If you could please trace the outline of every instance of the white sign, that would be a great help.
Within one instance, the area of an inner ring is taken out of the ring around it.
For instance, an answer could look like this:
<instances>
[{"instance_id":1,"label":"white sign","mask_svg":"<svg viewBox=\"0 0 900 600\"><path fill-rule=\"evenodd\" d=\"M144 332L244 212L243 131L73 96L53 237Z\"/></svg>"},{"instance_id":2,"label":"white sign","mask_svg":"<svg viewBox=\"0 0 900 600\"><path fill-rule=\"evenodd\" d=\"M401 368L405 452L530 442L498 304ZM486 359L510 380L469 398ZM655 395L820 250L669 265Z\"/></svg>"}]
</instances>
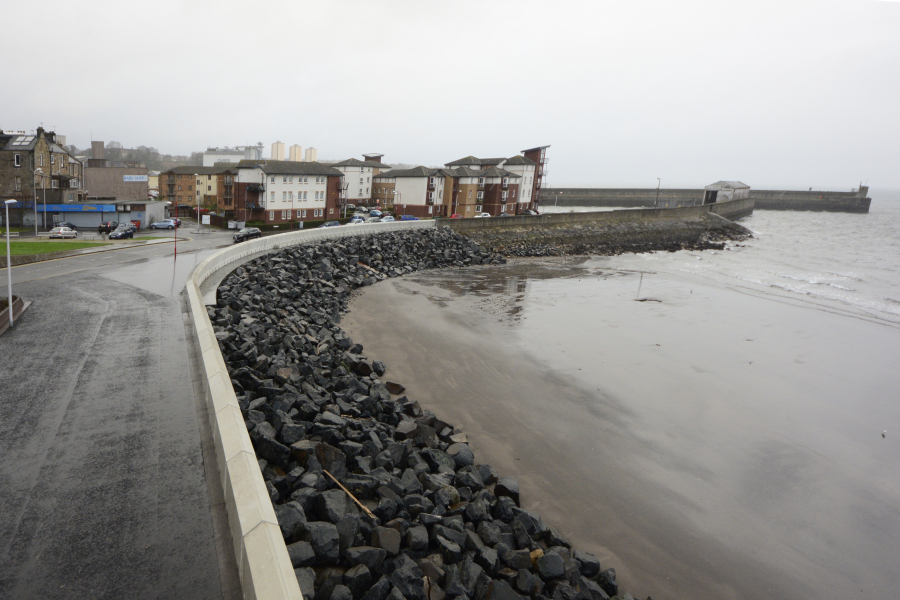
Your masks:
<instances>
[{"instance_id":1,"label":"white sign","mask_svg":"<svg viewBox=\"0 0 900 600\"><path fill-rule=\"evenodd\" d=\"M148 175L123 175L123 182L148 182Z\"/></svg>"},{"instance_id":2,"label":"white sign","mask_svg":"<svg viewBox=\"0 0 900 600\"><path fill-rule=\"evenodd\" d=\"M201 224L204 224L209 225L210 223L210 215L202 215L201 220Z\"/></svg>"}]
</instances>

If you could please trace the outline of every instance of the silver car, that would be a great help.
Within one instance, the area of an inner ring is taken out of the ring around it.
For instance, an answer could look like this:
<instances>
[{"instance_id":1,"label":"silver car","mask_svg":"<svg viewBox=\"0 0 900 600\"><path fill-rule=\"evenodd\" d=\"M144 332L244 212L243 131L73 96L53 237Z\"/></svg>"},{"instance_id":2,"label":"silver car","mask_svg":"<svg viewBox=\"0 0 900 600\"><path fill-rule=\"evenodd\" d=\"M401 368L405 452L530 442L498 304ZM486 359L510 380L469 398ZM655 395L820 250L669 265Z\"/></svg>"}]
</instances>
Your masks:
<instances>
[{"instance_id":1,"label":"silver car","mask_svg":"<svg viewBox=\"0 0 900 600\"><path fill-rule=\"evenodd\" d=\"M77 232L72 229L68 227L53 227L49 233L49 238L54 239L77 238Z\"/></svg>"}]
</instances>

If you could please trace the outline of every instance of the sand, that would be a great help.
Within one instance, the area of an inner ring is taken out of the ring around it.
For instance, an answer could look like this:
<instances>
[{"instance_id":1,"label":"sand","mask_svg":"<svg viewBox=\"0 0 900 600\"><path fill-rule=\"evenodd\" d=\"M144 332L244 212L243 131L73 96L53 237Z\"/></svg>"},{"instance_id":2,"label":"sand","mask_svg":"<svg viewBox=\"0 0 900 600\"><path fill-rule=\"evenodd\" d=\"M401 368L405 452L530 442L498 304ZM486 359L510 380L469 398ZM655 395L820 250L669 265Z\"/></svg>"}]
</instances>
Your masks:
<instances>
[{"instance_id":1,"label":"sand","mask_svg":"<svg viewBox=\"0 0 900 600\"><path fill-rule=\"evenodd\" d=\"M588 261L524 261L516 265L414 275L371 286L354 299L342 325L369 357L388 364L387 380L403 382L409 396L466 431L477 458L520 480L523 501L580 548L596 553L605 567L615 566L624 589L641 598L811 598L892 597L900 585L895 563L900 553L900 410L896 402L900 372L893 366L900 347L897 327L828 305L803 302L761 288L724 286L683 275L618 270L615 257Z\"/></svg>"}]
</instances>

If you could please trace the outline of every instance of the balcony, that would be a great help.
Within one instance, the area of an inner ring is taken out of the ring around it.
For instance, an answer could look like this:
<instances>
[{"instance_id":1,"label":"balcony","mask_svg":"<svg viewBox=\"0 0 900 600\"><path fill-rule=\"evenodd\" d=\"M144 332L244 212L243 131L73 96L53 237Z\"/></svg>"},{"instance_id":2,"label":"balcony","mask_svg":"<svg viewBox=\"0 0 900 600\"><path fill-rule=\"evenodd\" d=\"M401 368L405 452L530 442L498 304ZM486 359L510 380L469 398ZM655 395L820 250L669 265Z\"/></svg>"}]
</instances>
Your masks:
<instances>
[{"instance_id":1,"label":"balcony","mask_svg":"<svg viewBox=\"0 0 900 600\"><path fill-rule=\"evenodd\" d=\"M261 193L265 192L265 184L259 183L254 183L252 184L248 184L247 189L248 192Z\"/></svg>"}]
</instances>

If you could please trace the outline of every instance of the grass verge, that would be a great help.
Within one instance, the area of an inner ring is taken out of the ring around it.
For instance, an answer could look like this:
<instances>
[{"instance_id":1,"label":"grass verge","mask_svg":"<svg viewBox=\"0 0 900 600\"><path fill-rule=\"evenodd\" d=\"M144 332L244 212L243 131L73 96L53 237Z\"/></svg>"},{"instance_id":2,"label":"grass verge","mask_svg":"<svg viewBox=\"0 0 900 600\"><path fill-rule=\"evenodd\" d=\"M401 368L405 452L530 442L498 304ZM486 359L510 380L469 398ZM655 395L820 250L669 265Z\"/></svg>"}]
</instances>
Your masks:
<instances>
[{"instance_id":1,"label":"grass verge","mask_svg":"<svg viewBox=\"0 0 900 600\"><path fill-rule=\"evenodd\" d=\"M16 256L41 254L96 247L110 245L109 243L59 240L53 240L49 241L10 241L10 254ZM0 248L1 253L6 248Z\"/></svg>"}]
</instances>

